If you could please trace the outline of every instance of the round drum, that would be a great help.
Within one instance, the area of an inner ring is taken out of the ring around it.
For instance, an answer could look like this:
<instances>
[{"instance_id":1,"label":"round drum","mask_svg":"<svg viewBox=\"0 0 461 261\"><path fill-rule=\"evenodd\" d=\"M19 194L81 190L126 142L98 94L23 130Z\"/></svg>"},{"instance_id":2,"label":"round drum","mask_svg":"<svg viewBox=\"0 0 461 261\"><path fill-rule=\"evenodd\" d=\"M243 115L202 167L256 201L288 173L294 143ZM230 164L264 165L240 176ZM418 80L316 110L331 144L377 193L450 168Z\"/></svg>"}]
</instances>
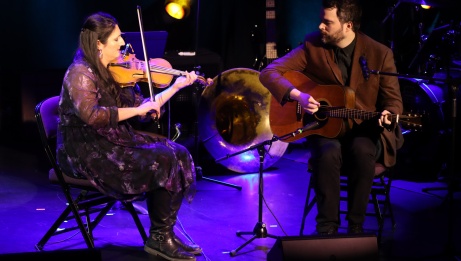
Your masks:
<instances>
[{"instance_id":1,"label":"round drum","mask_svg":"<svg viewBox=\"0 0 461 261\"><path fill-rule=\"evenodd\" d=\"M421 115L423 125L421 130L404 130L407 131L421 131L428 135L432 135L436 131L445 127L445 117L444 110L445 105L446 90L439 85L431 84L424 80L411 78L401 78L399 81L404 108L404 112L414 114Z\"/></svg>"},{"instance_id":2,"label":"round drum","mask_svg":"<svg viewBox=\"0 0 461 261\"><path fill-rule=\"evenodd\" d=\"M445 99L447 90L443 85L436 85L420 79L415 79L401 78L399 80L404 109L404 114L414 114L421 115L422 128L412 129L402 126L402 130L404 134L404 144L398 153L398 161L405 170L401 175L408 175L412 178L416 179L431 180L436 179L442 169L447 157L447 151L445 148L447 144L446 125L446 117L447 112Z\"/></svg>"},{"instance_id":3,"label":"round drum","mask_svg":"<svg viewBox=\"0 0 461 261\"><path fill-rule=\"evenodd\" d=\"M235 68L223 72L213 79L213 84L206 87L202 93L199 105L199 114L198 131L204 146L217 162L233 171L241 173L259 172L260 162L258 148L264 148L265 154L263 168L268 168L284 154L289 143L278 141L272 141L273 135L269 123L269 109L272 97L269 91L259 82L259 72L251 69L243 68Z\"/></svg>"}]
</instances>

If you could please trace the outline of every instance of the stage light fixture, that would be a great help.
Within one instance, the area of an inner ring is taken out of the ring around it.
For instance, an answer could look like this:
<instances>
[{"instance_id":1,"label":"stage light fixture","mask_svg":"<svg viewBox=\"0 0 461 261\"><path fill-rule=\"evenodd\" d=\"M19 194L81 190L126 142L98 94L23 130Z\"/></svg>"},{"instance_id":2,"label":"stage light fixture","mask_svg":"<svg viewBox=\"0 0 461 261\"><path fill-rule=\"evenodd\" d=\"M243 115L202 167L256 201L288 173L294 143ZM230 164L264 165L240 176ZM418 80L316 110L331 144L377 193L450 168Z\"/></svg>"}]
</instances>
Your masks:
<instances>
[{"instance_id":1,"label":"stage light fixture","mask_svg":"<svg viewBox=\"0 0 461 261\"><path fill-rule=\"evenodd\" d=\"M188 16L190 12L191 2L191 0L166 0L165 3L165 9L168 14L172 17L176 19L182 19Z\"/></svg>"}]
</instances>

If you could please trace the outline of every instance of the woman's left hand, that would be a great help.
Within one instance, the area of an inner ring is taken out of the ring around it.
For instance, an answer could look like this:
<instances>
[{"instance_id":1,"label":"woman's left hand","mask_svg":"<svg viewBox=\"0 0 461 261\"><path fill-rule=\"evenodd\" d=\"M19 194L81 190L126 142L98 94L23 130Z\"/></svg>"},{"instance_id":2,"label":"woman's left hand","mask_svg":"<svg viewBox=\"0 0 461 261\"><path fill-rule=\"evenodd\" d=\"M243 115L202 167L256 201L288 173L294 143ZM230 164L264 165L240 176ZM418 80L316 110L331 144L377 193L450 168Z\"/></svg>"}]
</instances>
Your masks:
<instances>
[{"instance_id":1,"label":"woman's left hand","mask_svg":"<svg viewBox=\"0 0 461 261\"><path fill-rule=\"evenodd\" d=\"M183 88L192 84L197 80L197 76L195 72L193 71L191 72L186 72L186 75L178 77L172 86L178 89L178 90Z\"/></svg>"}]
</instances>

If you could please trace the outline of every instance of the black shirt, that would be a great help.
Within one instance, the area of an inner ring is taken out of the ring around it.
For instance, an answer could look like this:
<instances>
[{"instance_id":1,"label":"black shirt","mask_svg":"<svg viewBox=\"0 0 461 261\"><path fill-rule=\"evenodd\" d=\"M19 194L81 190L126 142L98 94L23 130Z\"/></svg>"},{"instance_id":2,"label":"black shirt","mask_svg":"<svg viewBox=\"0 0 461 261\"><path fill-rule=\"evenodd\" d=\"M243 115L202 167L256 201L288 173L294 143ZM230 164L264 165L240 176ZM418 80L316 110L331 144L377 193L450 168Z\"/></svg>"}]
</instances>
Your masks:
<instances>
[{"instance_id":1,"label":"black shirt","mask_svg":"<svg viewBox=\"0 0 461 261\"><path fill-rule=\"evenodd\" d=\"M356 43L356 38L354 38L354 39L351 43L351 44L344 48L335 47L335 61L338 65L341 71L342 75L343 81L347 87L349 84L349 80L352 58Z\"/></svg>"}]
</instances>

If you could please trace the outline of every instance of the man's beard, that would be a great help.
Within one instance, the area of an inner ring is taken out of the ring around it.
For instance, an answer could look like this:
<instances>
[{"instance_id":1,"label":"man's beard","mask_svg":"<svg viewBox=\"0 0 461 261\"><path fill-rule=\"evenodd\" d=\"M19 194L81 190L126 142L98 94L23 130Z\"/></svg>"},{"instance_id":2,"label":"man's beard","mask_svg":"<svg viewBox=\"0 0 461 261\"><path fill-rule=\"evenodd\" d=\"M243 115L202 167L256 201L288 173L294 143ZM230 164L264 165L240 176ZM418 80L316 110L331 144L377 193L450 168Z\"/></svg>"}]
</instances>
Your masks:
<instances>
[{"instance_id":1,"label":"man's beard","mask_svg":"<svg viewBox=\"0 0 461 261\"><path fill-rule=\"evenodd\" d=\"M345 38L344 33L343 35L342 29L339 29L339 30L330 35L324 34L322 32L322 37L321 39L324 44L335 45Z\"/></svg>"}]
</instances>

